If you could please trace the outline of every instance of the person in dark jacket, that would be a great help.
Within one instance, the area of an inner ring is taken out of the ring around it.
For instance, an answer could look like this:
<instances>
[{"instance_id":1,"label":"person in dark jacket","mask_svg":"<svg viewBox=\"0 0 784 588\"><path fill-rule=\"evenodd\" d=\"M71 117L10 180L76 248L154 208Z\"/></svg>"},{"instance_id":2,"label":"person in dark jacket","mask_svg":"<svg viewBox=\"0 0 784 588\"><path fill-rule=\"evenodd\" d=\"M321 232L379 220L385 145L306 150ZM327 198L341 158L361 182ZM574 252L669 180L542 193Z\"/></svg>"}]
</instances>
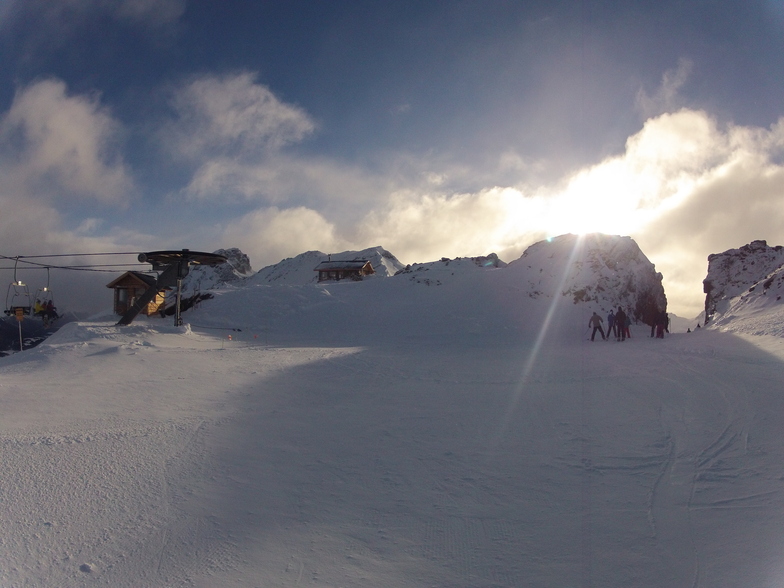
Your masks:
<instances>
[{"instance_id":1,"label":"person in dark jacket","mask_svg":"<svg viewBox=\"0 0 784 588\"><path fill-rule=\"evenodd\" d=\"M664 333L667 328L668 317L666 311L661 311L657 317L656 332L656 337L664 339Z\"/></svg>"},{"instance_id":2,"label":"person in dark jacket","mask_svg":"<svg viewBox=\"0 0 784 588\"><path fill-rule=\"evenodd\" d=\"M622 308L623 307L619 307L615 315L615 323L617 326L617 341L625 341L626 337L626 329L627 317Z\"/></svg>"},{"instance_id":3,"label":"person in dark jacket","mask_svg":"<svg viewBox=\"0 0 784 588\"><path fill-rule=\"evenodd\" d=\"M608 339L616 333L614 329L615 325L615 316L612 308L607 318L608 320L608 328L607 337Z\"/></svg>"}]
</instances>

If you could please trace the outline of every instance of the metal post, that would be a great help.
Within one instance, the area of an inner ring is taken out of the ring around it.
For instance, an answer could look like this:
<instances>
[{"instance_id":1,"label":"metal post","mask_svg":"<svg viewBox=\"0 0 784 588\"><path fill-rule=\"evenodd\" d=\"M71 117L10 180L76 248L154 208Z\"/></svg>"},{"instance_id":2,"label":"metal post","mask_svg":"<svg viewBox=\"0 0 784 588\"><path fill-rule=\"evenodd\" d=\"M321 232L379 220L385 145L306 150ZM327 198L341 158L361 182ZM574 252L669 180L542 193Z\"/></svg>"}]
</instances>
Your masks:
<instances>
[{"instance_id":1,"label":"metal post","mask_svg":"<svg viewBox=\"0 0 784 588\"><path fill-rule=\"evenodd\" d=\"M181 311L181 300L182 282L182 278L178 277L177 280L177 287L175 309L175 313L174 326L182 326Z\"/></svg>"}]
</instances>

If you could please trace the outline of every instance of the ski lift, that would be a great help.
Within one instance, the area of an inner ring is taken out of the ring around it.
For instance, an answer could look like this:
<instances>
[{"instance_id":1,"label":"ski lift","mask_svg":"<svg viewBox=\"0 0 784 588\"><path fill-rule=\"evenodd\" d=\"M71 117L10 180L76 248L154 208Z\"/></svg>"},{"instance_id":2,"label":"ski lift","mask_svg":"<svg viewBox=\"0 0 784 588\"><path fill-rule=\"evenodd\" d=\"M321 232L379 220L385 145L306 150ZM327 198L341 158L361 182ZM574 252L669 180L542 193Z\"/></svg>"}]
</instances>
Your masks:
<instances>
[{"instance_id":1,"label":"ski lift","mask_svg":"<svg viewBox=\"0 0 784 588\"><path fill-rule=\"evenodd\" d=\"M24 315L30 315L32 311L32 303L30 294L27 285L17 278L18 256L15 261L14 272L14 280L9 286L7 292L5 314L10 316L14 315L18 316L20 313Z\"/></svg>"},{"instance_id":2,"label":"ski lift","mask_svg":"<svg viewBox=\"0 0 784 588\"><path fill-rule=\"evenodd\" d=\"M34 312L35 316L40 316L46 326L53 318L58 318L55 311L53 294L50 288L50 284L49 267L47 267L47 279L46 286L37 290L33 299L35 303Z\"/></svg>"}]
</instances>

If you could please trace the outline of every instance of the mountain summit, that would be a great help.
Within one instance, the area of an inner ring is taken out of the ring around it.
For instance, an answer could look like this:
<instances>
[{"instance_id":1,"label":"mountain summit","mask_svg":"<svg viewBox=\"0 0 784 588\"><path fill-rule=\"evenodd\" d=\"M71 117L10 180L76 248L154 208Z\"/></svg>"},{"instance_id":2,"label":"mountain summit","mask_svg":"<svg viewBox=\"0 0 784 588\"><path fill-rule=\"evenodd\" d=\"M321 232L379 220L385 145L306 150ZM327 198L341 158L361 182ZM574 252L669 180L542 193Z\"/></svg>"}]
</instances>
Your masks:
<instances>
[{"instance_id":1,"label":"mountain summit","mask_svg":"<svg viewBox=\"0 0 784 588\"><path fill-rule=\"evenodd\" d=\"M529 296L533 298L561 296L571 298L575 304L584 303L607 312L620 306L624 308L634 320L650 324L657 312L666 311L667 301L662 282L662 276L630 237L593 234L582 236L568 234L536 243L528 248L521 257L509 264L509 270L518 273Z\"/></svg>"},{"instance_id":2,"label":"mountain summit","mask_svg":"<svg viewBox=\"0 0 784 588\"><path fill-rule=\"evenodd\" d=\"M713 254L708 257L708 272L703 282L705 295L705 322L709 322L717 315L725 314L729 308L732 299L741 295L784 265L784 246L768 246L766 240L756 240L737 249L730 249L721 253Z\"/></svg>"}]
</instances>

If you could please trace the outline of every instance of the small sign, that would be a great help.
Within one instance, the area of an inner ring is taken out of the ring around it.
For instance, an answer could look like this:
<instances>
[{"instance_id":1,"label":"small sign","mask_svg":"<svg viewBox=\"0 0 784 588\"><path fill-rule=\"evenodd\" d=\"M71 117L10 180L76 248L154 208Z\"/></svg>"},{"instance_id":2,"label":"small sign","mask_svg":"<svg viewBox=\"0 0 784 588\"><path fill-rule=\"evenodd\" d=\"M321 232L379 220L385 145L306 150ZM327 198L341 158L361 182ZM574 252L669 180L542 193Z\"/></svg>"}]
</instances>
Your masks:
<instances>
[{"instance_id":1,"label":"small sign","mask_svg":"<svg viewBox=\"0 0 784 588\"><path fill-rule=\"evenodd\" d=\"M18 307L14 309L15 311L15 316L17 320L21 322L23 320L24 316L24 308Z\"/></svg>"}]
</instances>

